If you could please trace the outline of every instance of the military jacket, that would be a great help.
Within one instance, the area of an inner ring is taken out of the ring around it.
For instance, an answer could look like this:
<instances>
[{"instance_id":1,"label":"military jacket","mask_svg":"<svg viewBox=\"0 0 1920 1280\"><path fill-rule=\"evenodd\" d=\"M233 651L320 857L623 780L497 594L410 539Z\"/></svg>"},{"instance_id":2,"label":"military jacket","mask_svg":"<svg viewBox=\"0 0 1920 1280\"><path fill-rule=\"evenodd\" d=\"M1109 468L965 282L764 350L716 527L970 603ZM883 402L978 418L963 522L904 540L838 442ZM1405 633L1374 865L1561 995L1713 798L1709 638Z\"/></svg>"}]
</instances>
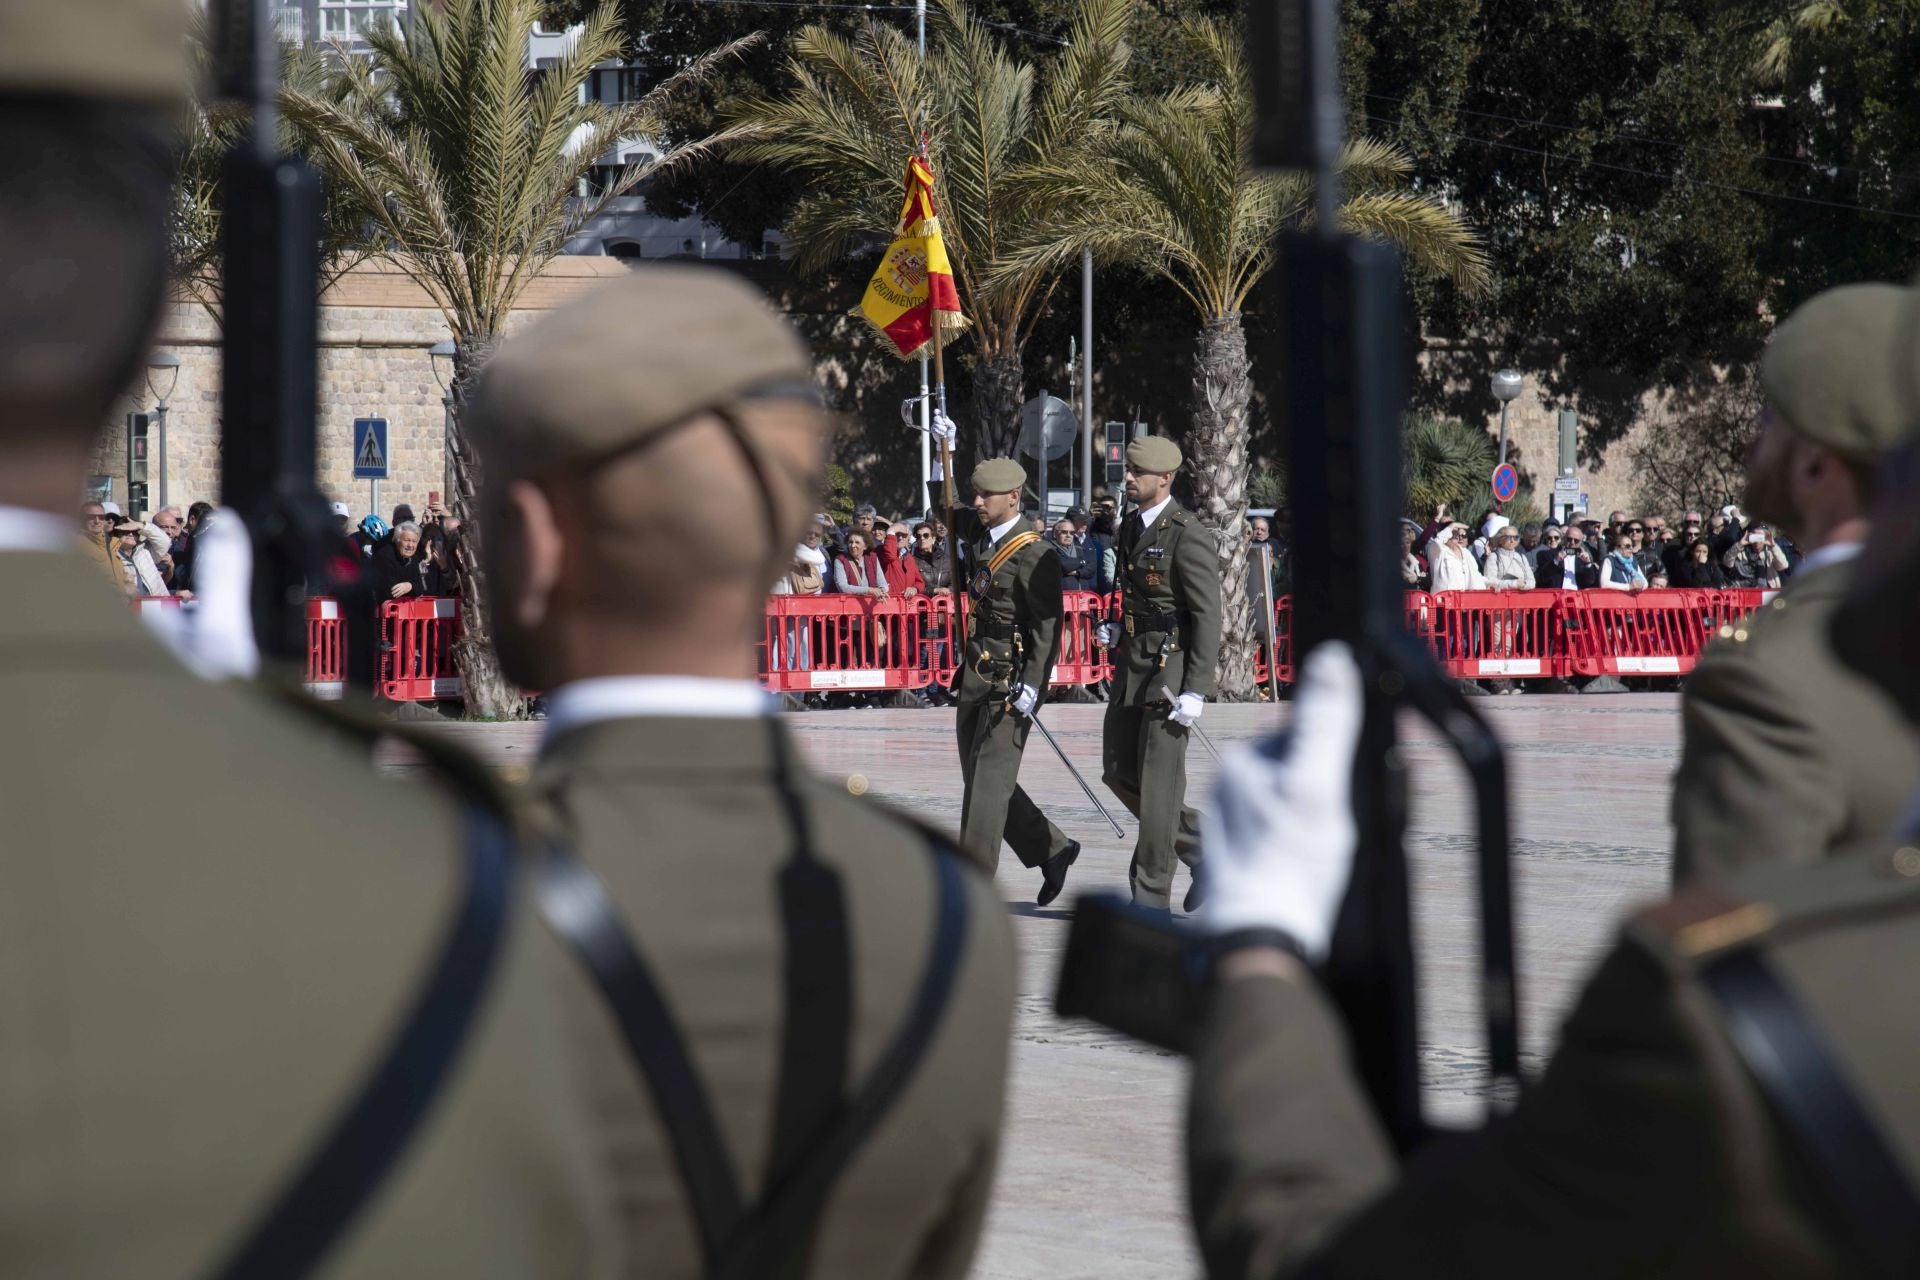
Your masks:
<instances>
[{"instance_id":1,"label":"military jacket","mask_svg":"<svg viewBox=\"0 0 1920 1280\"><path fill-rule=\"evenodd\" d=\"M1143 527L1137 510L1123 521L1116 544L1118 579L1123 598L1119 618L1123 631L1114 655L1113 703L1134 706L1167 701L1161 687L1173 694L1192 692L1208 699L1214 695L1221 636L1221 592L1217 549L1210 531L1176 501L1169 501L1150 527Z\"/></svg>"},{"instance_id":2,"label":"military jacket","mask_svg":"<svg viewBox=\"0 0 1920 1280\"><path fill-rule=\"evenodd\" d=\"M1042 537L1029 542L993 569L995 551L977 514L969 510L954 513L967 547L965 587L971 610L967 631L967 649L960 670L959 695L964 698L1004 696L1013 685L1025 684L1045 694L1057 652L1064 609L1060 560ZM1017 526L1005 538L1017 538L1024 526Z\"/></svg>"},{"instance_id":3,"label":"military jacket","mask_svg":"<svg viewBox=\"0 0 1920 1280\"><path fill-rule=\"evenodd\" d=\"M1683 751L1673 795L1676 883L1709 867L1813 859L1884 835L1901 816L1920 769L1920 741L1889 698L1838 661L1828 633L1858 562L1841 561L1799 577L1748 619L1726 626L1702 656L1683 697Z\"/></svg>"},{"instance_id":4,"label":"military jacket","mask_svg":"<svg viewBox=\"0 0 1920 1280\"><path fill-rule=\"evenodd\" d=\"M811 855L835 874L842 889L851 962L852 1023L844 1067L848 1093L862 1085L903 1022L927 964L934 918L935 866L926 831L795 764L797 749L775 719L655 716L599 721L566 728L544 746L533 783L551 824L603 882L673 1014L749 1205L763 1193L787 1135L777 1133L787 997L780 875L796 851L795 815L804 822ZM967 872L968 934L940 1027L895 1105L847 1168L829 1198L809 1265L795 1276L938 1279L967 1274L996 1164L1014 993L1014 952L1004 905L986 877ZM648 1091L597 993L569 994L567 1038L586 1058L605 1159L616 1175L634 1278L694 1280L706 1273L675 1158Z\"/></svg>"},{"instance_id":5,"label":"military jacket","mask_svg":"<svg viewBox=\"0 0 1920 1280\"><path fill-rule=\"evenodd\" d=\"M463 821L430 778L381 779L358 741L330 734L242 683L198 680L145 633L120 593L80 556L0 552L0 587L23 606L0 613L0 692L12 726L0 775L0 1029L0 1269L13 1278L210 1276L329 1132L419 995L465 892ZM315 1274L323 1277L620 1276L613 1189L558 1008L561 991L582 989L572 963L524 909L509 930L469 1039L405 1153Z\"/></svg>"},{"instance_id":6,"label":"military jacket","mask_svg":"<svg viewBox=\"0 0 1920 1280\"><path fill-rule=\"evenodd\" d=\"M1210 1277L1343 1276L1840 1277L1862 1273L1849 1254L1855 1234L1829 1221L1808 1160L1761 1095L1701 978L1704 967L1753 946L1790 992L1908 1176L1920 1167L1920 1013L1909 980L1920 960L1920 854L1883 848L1811 864L1758 866L1703 882L1631 922L1580 997L1547 1072L1510 1118L1399 1170L1350 1071L1336 1018L1309 981L1256 976L1224 982L1210 1010L1196 1059L1189 1139L1191 1197Z\"/></svg>"}]
</instances>

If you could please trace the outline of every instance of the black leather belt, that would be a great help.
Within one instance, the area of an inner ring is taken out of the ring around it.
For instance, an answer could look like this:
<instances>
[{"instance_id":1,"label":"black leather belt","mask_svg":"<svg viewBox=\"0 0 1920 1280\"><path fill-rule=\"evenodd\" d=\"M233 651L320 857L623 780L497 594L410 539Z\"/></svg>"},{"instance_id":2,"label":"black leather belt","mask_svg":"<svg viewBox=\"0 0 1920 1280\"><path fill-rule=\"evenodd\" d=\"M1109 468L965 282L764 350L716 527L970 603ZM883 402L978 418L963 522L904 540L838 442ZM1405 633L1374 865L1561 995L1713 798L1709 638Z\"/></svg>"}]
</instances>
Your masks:
<instances>
[{"instance_id":1,"label":"black leather belt","mask_svg":"<svg viewBox=\"0 0 1920 1280\"><path fill-rule=\"evenodd\" d=\"M976 621L971 628L971 634L976 638L1002 640L1011 640L1016 632L1013 624L1002 624L985 621Z\"/></svg>"},{"instance_id":2,"label":"black leather belt","mask_svg":"<svg viewBox=\"0 0 1920 1280\"><path fill-rule=\"evenodd\" d=\"M1128 611L1124 613L1124 628L1128 635L1156 632L1170 632L1179 630L1186 622L1188 615L1179 610L1164 611Z\"/></svg>"}]
</instances>

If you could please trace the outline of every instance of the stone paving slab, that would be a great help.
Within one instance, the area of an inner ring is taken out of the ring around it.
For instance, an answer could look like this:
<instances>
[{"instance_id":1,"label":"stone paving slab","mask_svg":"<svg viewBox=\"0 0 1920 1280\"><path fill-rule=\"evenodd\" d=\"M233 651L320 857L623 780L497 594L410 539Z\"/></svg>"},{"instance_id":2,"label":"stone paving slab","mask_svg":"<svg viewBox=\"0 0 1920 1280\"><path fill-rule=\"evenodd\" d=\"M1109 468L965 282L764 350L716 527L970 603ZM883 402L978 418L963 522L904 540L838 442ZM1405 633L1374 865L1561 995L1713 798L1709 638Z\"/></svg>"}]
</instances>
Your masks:
<instances>
[{"instance_id":1,"label":"stone paving slab","mask_svg":"<svg viewBox=\"0 0 1920 1280\"><path fill-rule=\"evenodd\" d=\"M1039 878L1007 853L997 872L1022 953L1020 1000L1012 1054L1006 1135L993 1205L974 1275L997 1280L1194 1276L1200 1268L1186 1223L1180 1155L1186 1072L1182 1061L1085 1024L1064 1024L1051 1013L1051 990L1066 932L1065 901L1042 911L1031 903ZM1508 746L1524 1047L1531 1068L1544 1061L1561 1018L1625 911L1664 892L1669 844L1668 794L1678 752L1677 696L1631 693L1609 697L1533 695L1479 701ZM1476 1116L1484 1052L1476 1014L1477 945L1470 790L1433 729L1410 718L1401 728L1413 787L1409 844L1422 972L1422 1038L1429 1104L1440 1117L1463 1122ZM872 795L934 821L958 825L959 783L951 711L878 709L794 714L788 721L812 766L831 777L862 776ZM1124 889L1131 847L1123 847L1036 734L1023 762L1022 784L1057 823L1085 846L1067 892ZM1101 706L1066 704L1046 708L1048 726L1098 793ZM454 725L446 730L503 767L532 761L539 726ZM1285 724L1284 705L1209 706L1203 725L1219 746L1260 736ZM1214 764L1197 742L1188 754L1190 796L1202 807ZM1111 806L1131 834L1132 820Z\"/></svg>"}]
</instances>

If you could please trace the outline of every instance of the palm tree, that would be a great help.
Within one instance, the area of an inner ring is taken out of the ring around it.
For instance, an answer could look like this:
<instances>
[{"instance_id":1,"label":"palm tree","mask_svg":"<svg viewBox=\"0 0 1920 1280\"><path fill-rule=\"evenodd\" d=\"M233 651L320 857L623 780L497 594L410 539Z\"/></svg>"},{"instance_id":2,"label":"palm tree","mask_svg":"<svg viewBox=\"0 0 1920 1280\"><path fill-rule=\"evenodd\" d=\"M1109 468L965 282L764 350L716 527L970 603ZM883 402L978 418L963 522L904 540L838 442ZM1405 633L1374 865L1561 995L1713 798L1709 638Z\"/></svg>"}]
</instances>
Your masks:
<instances>
[{"instance_id":1,"label":"palm tree","mask_svg":"<svg viewBox=\"0 0 1920 1280\"><path fill-rule=\"evenodd\" d=\"M524 715L524 698L504 681L488 638L487 585L479 560L479 529L472 520L479 469L459 427L469 392L523 292L585 222L654 173L706 153L717 138L666 150L653 162L630 166L596 198L580 195L590 167L620 139L662 134L661 112L675 93L707 79L719 63L751 41L738 41L699 58L633 104L613 105L589 101L581 90L593 66L621 55L618 17L610 4L592 13L557 63L531 75L524 65L529 36L540 15L539 0L444 0L416 7L412 34L380 29L364 35L371 56L339 60L328 93L292 86L282 93L283 111L326 178L351 193L371 213L390 259L428 294L445 319L455 345L452 509L466 521L460 551L464 637L455 652L470 716L493 719Z\"/></svg>"},{"instance_id":2,"label":"palm tree","mask_svg":"<svg viewBox=\"0 0 1920 1280\"><path fill-rule=\"evenodd\" d=\"M234 104L203 99L192 102L184 124L170 219L171 269L175 285L202 308L217 327L222 324L221 215L221 177L225 157L248 123L248 112ZM332 183L324 185L319 252L321 293L380 247L369 212L355 201L353 194ZM317 49L282 47L281 56L282 88L323 95L334 91L326 56ZM200 69L196 84L211 81L210 36L203 16L196 21L193 44ZM289 151L299 149L299 137L282 122L282 146Z\"/></svg>"},{"instance_id":3,"label":"palm tree","mask_svg":"<svg viewBox=\"0 0 1920 1280\"><path fill-rule=\"evenodd\" d=\"M1250 81L1236 35L1228 28L1208 20L1183 25L1205 79L1163 95L1130 98L1119 107L1117 128L1090 133L1080 155L1023 173L1025 206L1049 210L1045 220L1002 265L1008 273L1036 273L1058 268L1090 248L1100 261L1133 265L1167 279L1192 303L1200 322L1194 391L1194 423L1188 442L1189 472L1197 513L1214 535L1221 564L1224 609L1220 688L1223 699L1253 697L1252 605L1245 568L1250 382L1242 309L1273 263L1275 232L1311 221L1314 192L1309 176L1253 173L1244 162L1253 127ZM1407 157L1387 144L1361 139L1347 145L1338 165L1347 193L1338 213L1344 229L1394 243L1418 269L1444 274L1466 289L1485 286L1487 263L1470 231L1436 198L1393 188L1412 168Z\"/></svg>"},{"instance_id":4,"label":"palm tree","mask_svg":"<svg viewBox=\"0 0 1920 1280\"><path fill-rule=\"evenodd\" d=\"M1012 452L1022 391L1022 345L1059 272L1003 270L1036 221L1036 212L1023 198L1022 174L1037 167L1066 167L1087 133L1101 126L1124 96L1131 0L1080 0L1064 52L1033 62L1010 53L960 0L939 0L925 61L902 32L870 21L851 41L817 25L804 28L793 40L789 67L795 86L782 97L753 100L736 108L732 123L749 137L734 148L737 158L769 162L812 179L810 193L799 202L784 228L800 271L810 273L855 253L882 247L898 215L904 162L925 137L937 182L936 200L960 298L977 345L974 399L981 456Z\"/></svg>"}]
</instances>

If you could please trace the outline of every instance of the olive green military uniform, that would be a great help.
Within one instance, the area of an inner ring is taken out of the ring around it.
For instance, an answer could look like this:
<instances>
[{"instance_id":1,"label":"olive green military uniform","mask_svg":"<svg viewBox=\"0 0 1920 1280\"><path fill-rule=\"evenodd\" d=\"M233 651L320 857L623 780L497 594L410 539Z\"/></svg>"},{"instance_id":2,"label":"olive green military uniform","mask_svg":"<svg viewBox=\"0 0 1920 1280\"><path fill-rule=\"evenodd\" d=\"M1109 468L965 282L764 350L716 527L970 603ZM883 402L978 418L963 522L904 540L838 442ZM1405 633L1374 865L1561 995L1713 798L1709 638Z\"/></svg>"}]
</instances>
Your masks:
<instances>
[{"instance_id":1,"label":"olive green military uniform","mask_svg":"<svg viewBox=\"0 0 1920 1280\"><path fill-rule=\"evenodd\" d=\"M791 763L796 750L776 720L658 717L606 721L560 732L546 746L535 779L578 855L597 871L666 997L749 1199L763 1194L774 1155L786 1004L779 883L799 836L778 779L786 770L814 856L834 872L845 895L853 994L848 1077L858 1084L901 1025L925 970L933 923L934 865L926 832ZM1014 990L1014 953L1004 907L989 881L968 869L968 932L951 1002L910 1085L838 1184L825 1209L808 1274L817 1277L960 1277L969 1269L995 1171ZM605 1153L617 1169L633 1277L660 1280L702 1276L699 1247L668 1139L607 1014L596 999L575 996L566 1008L571 1037L593 1060Z\"/></svg>"},{"instance_id":2,"label":"olive green military uniform","mask_svg":"<svg viewBox=\"0 0 1920 1280\"><path fill-rule=\"evenodd\" d=\"M202 683L166 654L131 615L124 598L78 555L0 552L0 592L33 605L0 615L0 693L14 728L0 785L9 830L0 845L0 1158L0 1232L8 1277L205 1276L265 1210L354 1098L426 981L466 889L460 817L428 778L384 781L368 767L364 745L328 733L243 685ZM620 1275L614 1196L557 1007L559 989L580 989L569 961L527 916L509 933L478 1022L418 1135L323 1270L328 1277Z\"/></svg>"},{"instance_id":3,"label":"olive green military uniform","mask_svg":"<svg viewBox=\"0 0 1920 1280\"><path fill-rule=\"evenodd\" d=\"M387 782L369 768L366 747L244 685L199 681L146 634L91 549L27 533L46 515L7 509L0 589L16 605L0 615L0 689L9 725L0 799L0 1271L17 1278L213 1276L331 1136L427 986L470 887L463 818L429 777ZM338 1277L618 1276L614 1200L556 1009L556 990L577 981L555 945L526 925L506 933L460 1053L402 1154L311 1274ZM45 126L50 95L87 114L91 153L73 157L78 182L119 164L133 169L182 108L189 81L185 0L21 0L0 6L0 127L17 147ZM44 377L117 363L116 347L151 328L137 276L126 295L94 298L98 333L36 332L33 289L0 289L0 333L35 342L34 371ZM9 402L21 384L19 350L0 352L0 464L26 492L37 480L13 463L23 445L42 468L86 428L68 420L90 398L104 408L125 386L26 387L27 403ZM126 252L164 264L165 228L128 229ZM16 238L46 215L33 209L0 194L0 227ZM289 1220L313 1229L340 1200L331 1193L293 1206ZM45 510L72 513L72 495L47 493ZM100 211L79 198L70 213L86 226ZM75 98L125 108L95 115Z\"/></svg>"},{"instance_id":4,"label":"olive green military uniform","mask_svg":"<svg viewBox=\"0 0 1920 1280\"><path fill-rule=\"evenodd\" d=\"M1920 741L1883 694L1833 656L1829 632L1833 618L1853 578L1855 563L1849 559L1800 575L1749 619L1723 628L1690 677L1683 702L1684 749L1671 804L1676 832L1674 876L1679 882L1707 867L1821 858L1889 831L1904 811L1913 782L1920 777Z\"/></svg>"},{"instance_id":5,"label":"olive green military uniform","mask_svg":"<svg viewBox=\"0 0 1920 1280\"><path fill-rule=\"evenodd\" d=\"M1140 823L1130 874L1135 901L1158 907L1169 906L1175 860L1198 866L1198 816L1185 802L1188 728L1168 720L1173 696L1188 692L1213 697L1221 632L1221 587L1214 539L1194 515L1171 498L1148 527L1137 510L1123 521L1116 542L1118 580L1123 594L1122 634L1112 654L1114 674L1103 724L1103 776L1106 784ZM1179 453L1170 441L1153 440L1162 449L1138 465L1157 471L1179 466ZM1130 445L1130 464L1135 451L1148 441Z\"/></svg>"},{"instance_id":6,"label":"olive green military uniform","mask_svg":"<svg viewBox=\"0 0 1920 1280\"><path fill-rule=\"evenodd\" d=\"M1335 1016L1310 981L1253 975L1223 982L1208 1014L1196 1060L1189 1137L1191 1204L1211 1277L1270 1277L1304 1273L1359 1276L1834 1277L1861 1274L1848 1255L1850 1233L1829 1227L1809 1192L1809 1166L1755 1086L1701 977L1701 967L1753 942L1810 1019L1909 1178L1920 1168L1920 1100L1912 1086L1920 1056L1920 1016L1906 977L1920 964L1920 854L1880 850L1809 865L1757 867L1697 886L1629 924L1570 1015L1548 1073L1509 1119L1399 1171L1352 1076Z\"/></svg>"},{"instance_id":7,"label":"olive green military uniform","mask_svg":"<svg viewBox=\"0 0 1920 1280\"><path fill-rule=\"evenodd\" d=\"M1701 658L1683 698L1684 742L1673 802L1676 882L1713 866L1823 857L1850 844L1882 837L1905 808L1908 793L1920 770L1920 740L1879 690L1841 666L1831 649L1830 622L1854 575L1845 548L1812 552L1813 562L1751 618L1723 628ZM1903 403L1900 385L1906 363L1893 338L1908 291L1888 285L1851 285L1827 291L1806 303L1779 326L1762 360L1759 378L1763 396L1782 429L1863 467L1913 436L1917 424Z\"/></svg>"},{"instance_id":8,"label":"olive green military uniform","mask_svg":"<svg viewBox=\"0 0 1920 1280\"><path fill-rule=\"evenodd\" d=\"M602 883L613 912L669 1012L672 1037L714 1122L700 1149L718 1157L749 1213L818 1151L902 1030L930 972L942 900L964 903L966 923L948 997L901 1091L795 1238L779 1244L796 1277L957 1277L967 1271L986 1206L997 1152L1015 980L1010 929L993 886L927 831L810 774L751 678L752 643L746 632L706 637L712 654L739 660L736 680L660 667L613 644L583 655L557 644L549 729L534 783L545 825ZM756 290L726 275L697 268L649 267L566 305L501 345L479 382L469 421L490 484L596 484L614 459L632 468L681 427L728 432L741 476L778 477L780 456L749 430L758 401L785 404L767 415L788 435L824 431L805 345ZM705 1234L719 1234L713 1253L738 1248L747 1228L698 1216L713 1200L684 1183L683 1148L657 1108L688 1106L637 1064L614 1006L632 1015L631 989L569 996L567 1041L587 1056L605 1160L617 1179L632 1278L658 1280L709 1275ZM563 576L554 617L664 637L680 613L643 593L589 606ZM812 496L762 486L769 580L791 553L785 509ZM713 587L713 600L757 612L763 588L744 567ZM499 601L514 589L512 570L495 580ZM601 570L592 545L567 549Z\"/></svg>"},{"instance_id":9,"label":"olive green military uniform","mask_svg":"<svg viewBox=\"0 0 1920 1280\"><path fill-rule=\"evenodd\" d=\"M1024 866L1037 867L1068 850L1071 842L1018 785L1018 774L1032 723L1007 707L1010 690L1023 683L1045 697L1058 646L1063 610L1060 562L1043 538L1030 540L990 574L986 573L1003 543L992 543L975 512L956 512L956 535L967 544L966 570L972 607L957 694L956 731L963 778L962 844L990 871L997 868L1003 837ZM1004 538L1018 537L1027 525L1019 520ZM1021 476L993 492L1011 491L1025 481Z\"/></svg>"}]
</instances>

